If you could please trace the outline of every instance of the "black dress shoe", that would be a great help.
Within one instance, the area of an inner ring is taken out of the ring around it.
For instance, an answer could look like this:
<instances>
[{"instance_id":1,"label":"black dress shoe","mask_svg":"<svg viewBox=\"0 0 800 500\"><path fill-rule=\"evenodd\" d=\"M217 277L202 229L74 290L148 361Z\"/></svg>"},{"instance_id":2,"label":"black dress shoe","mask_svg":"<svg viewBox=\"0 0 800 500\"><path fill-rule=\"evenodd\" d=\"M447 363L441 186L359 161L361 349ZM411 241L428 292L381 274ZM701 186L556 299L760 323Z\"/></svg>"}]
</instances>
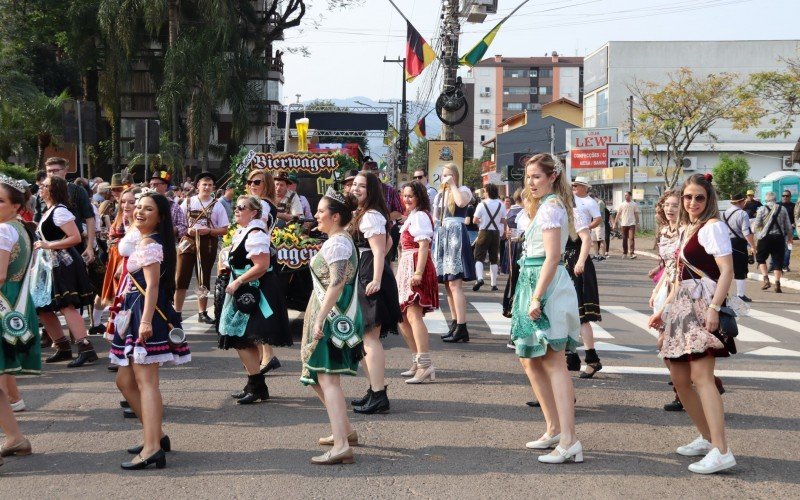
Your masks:
<instances>
[{"instance_id":1,"label":"black dress shoe","mask_svg":"<svg viewBox=\"0 0 800 500\"><path fill-rule=\"evenodd\" d=\"M94 349L89 350L85 350L79 353L78 357L74 360L67 364L67 367L72 368L81 367L87 363L91 363L99 359Z\"/></svg>"},{"instance_id":2,"label":"black dress shoe","mask_svg":"<svg viewBox=\"0 0 800 500\"><path fill-rule=\"evenodd\" d=\"M260 401L266 401L270 398L269 393L267 388L261 391L249 392L243 397L237 400L237 404L243 405L256 403Z\"/></svg>"},{"instance_id":3,"label":"black dress shoe","mask_svg":"<svg viewBox=\"0 0 800 500\"><path fill-rule=\"evenodd\" d=\"M134 411L130 408L126 408L124 409L123 410L123 417L127 419L128 418L137 418L137 417Z\"/></svg>"},{"instance_id":4,"label":"black dress shoe","mask_svg":"<svg viewBox=\"0 0 800 500\"><path fill-rule=\"evenodd\" d=\"M441 336L442 341L443 340L452 337L457 326L457 321L453 320L450 325L449 330L447 334Z\"/></svg>"},{"instance_id":5,"label":"black dress shoe","mask_svg":"<svg viewBox=\"0 0 800 500\"><path fill-rule=\"evenodd\" d=\"M491 289L491 291L497 291L499 290L497 286L492 286Z\"/></svg>"},{"instance_id":6,"label":"black dress shoe","mask_svg":"<svg viewBox=\"0 0 800 500\"><path fill-rule=\"evenodd\" d=\"M674 401L664 405L663 409L666 411L670 411L675 412L680 411L684 411L684 408L681 402L677 399L674 400Z\"/></svg>"},{"instance_id":7,"label":"black dress shoe","mask_svg":"<svg viewBox=\"0 0 800 500\"><path fill-rule=\"evenodd\" d=\"M753 302L752 301L752 299L751 299L745 295L741 295L743 296L738 296L741 300L747 303Z\"/></svg>"},{"instance_id":8,"label":"black dress shoe","mask_svg":"<svg viewBox=\"0 0 800 500\"><path fill-rule=\"evenodd\" d=\"M91 335L99 335L103 334L106 330L106 326L102 325L98 325L90 328L89 327L88 334Z\"/></svg>"},{"instance_id":9,"label":"black dress shoe","mask_svg":"<svg viewBox=\"0 0 800 500\"><path fill-rule=\"evenodd\" d=\"M237 399L237 404L252 404L261 401L265 401L269 399L269 391L264 379L264 374L257 374L248 376L248 382L244 389L245 395L241 398Z\"/></svg>"},{"instance_id":10,"label":"black dress shoe","mask_svg":"<svg viewBox=\"0 0 800 500\"><path fill-rule=\"evenodd\" d=\"M207 313L208 312L204 311L198 314L198 321L201 323L210 324L214 324L215 320L210 317Z\"/></svg>"},{"instance_id":11,"label":"black dress shoe","mask_svg":"<svg viewBox=\"0 0 800 500\"><path fill-rule=\"evenodd\" d=\"M110 364L107 366L107 370L111 372L118 372L119 368L119 366L114 364Z\"/></svg>"},{"instance_id":12,"label":"black dress shoe","mask_svg":"<svg viewBox=\"0 0 800 500\"><path fill-rule=\"evenodd\" d=\"M362 398L356 399L351 400L350 403L352 407L357 407L365 405L370 398L373 392L372 388L370 387Z\"/></svg>"},{"instance_id":13,"label":"black dress shoe","mask_svg":"<svg viewBox=\"0 0 800 500\"><path fill-rule=\"evenodd\" d=\"M74 359L71 350L63 350L59 349L52 355L45 360L46 363L52 363L70 360Z\"/></svg>"},{"instance_id":14,"label":"black dress shoe","mask_svg":"<svg viewBox=\"0 0 800 500\"><path fill-rule=\"evenodd\" d=\"M130 408L130 404L125 400L121 400L119 403L121 408Z\"/></svg>"},{"instance_id":15,"label":"black dress shoe","mask_svg":"<svg viewBox=\"0 0 800 500\"><path fill-rule=\"evenodd\" d=\"M277 357L273 357L266 365L263 365L260 371L261 374L265 374L270 371L280 368L282 366L280 362Z\"/></svg>"},{"instance_id":16,"label":"black dress shoe","mask_svg":"<svg viewBox=\"0 0 800 500\"><path fill-rule=\"evenodd\" d=\"M451 337L443 339L443 342L450 343L456 343L461 341L466 343L470 341L469 335L466 324L459 324Z\"/></svg>"},{"instance_id":17,"label":"black dress shoe","mask_svg":"<svg viewBox=\"0 0 800 500\"><path fill-rule=\"evenodd\" d=\"M171 452L171 443L169 438L166 434L165 436L161 438L160 443L161 450L165 452ZM138 446L132 447L127 449L127 453L137 455L141 453L143 449L143 444Z\"/></svg>"},{"instance_id":18,"label":"black dress shoe","mask_svg":"<svg viewBox=\"0 0 800 500\"><path fill-rule=\"evenodd\" d=\"M536 400L533 400L526 402L526 405L530 407L539 407L541 406L539 402Z\"/></svg>"},{"instance_id":19,"label":"black dress shoe","mask_svg":"<svg viewBox=\"0 0 800 500\"><path fill-rule=\"evenodd\" d=\"M353 406L353 412L361 414L367 414L384 413L390 411L390 402L389 402L386 389L379 391L374 391L371 395L370 399L362 406Z\"/></svg>"},{"instance_id":20,"label":"black dress shoe","mask_svg":"<svg viewBox=\"0 0 800 500\"><path fill-rule=\"evenodd\" d=\"M479 279L473 287L472 290L478 292L483 285L485 280Z\"/></svg>"},{"instance_id":21,"label":"black dress shoe","mask_svg":"<svg viewBox=\"0 0 800 500\"><path fill-rule=\"evenodd\" d=\"M163 469L166 465L166 458L164 450L159 450L149 457L144 459L139 455L136 456L142 460L140 461L135 461L125 462L121 464L121 468L125 470L138 470L147 468L150 464L155 464L157 469Z\"/></svg>"},{"instance_id":22,"label":"black dress shoe","mask_svg":"<svg viewBox=\"0 0 800 500\"><path fill-rule=\"evenodd\" d=\"M229 395L234 399L240 399L246 396L247 394L247 389L243 389L243 390L238 392L232 393Z\"/></svg>"}]
</instances>

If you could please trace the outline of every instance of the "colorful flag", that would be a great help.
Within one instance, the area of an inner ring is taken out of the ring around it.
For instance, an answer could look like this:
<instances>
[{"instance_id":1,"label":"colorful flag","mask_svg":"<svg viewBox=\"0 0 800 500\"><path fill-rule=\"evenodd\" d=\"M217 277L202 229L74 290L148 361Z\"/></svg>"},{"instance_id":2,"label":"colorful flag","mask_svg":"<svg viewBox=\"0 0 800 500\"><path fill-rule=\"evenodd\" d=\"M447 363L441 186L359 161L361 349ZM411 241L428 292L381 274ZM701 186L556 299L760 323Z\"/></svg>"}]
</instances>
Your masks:
<instances>
[{"instance_id":1,"label":"colorful flag","mask_svg":"<svg viewBox=\"0 0 800 500\"><path fill-rule=\"evenodd\" d=\"M394 141L399 135L399 133L393 125L389 124L388 129L385 135L384 140L384 145L391 145Z\"/></svg>"},{"instance_id":2,"label":"colorful flag","mask_svg":"<svg viewBox=\"0 0 800 500\"><path fill-rule=\"evenodd\" d=\"M406 52L405 71L406 81L411 83L436 57L436 55L430 46L413 26L407 20L407 39Z\"/></svg>"},{"instance_id":3,"label":"colorful flag","mask_svg":"<svg viewBox=\"0 0 800 500\"><path fill-rule=\"evenodd\" d=\"M504 20L499 23L486 35L468 52L460 58L459 63L473 68L483 57L487 51L489 46L492 42L504 21Z\"/></svg>"},{"instance_id":4,"label":"colorful flag","mask_svg":"<svg viewBox=\"0 0 800 500\"><path fill-rule=\"evenodd\" d=\"M422 117L416 124L413 130L414 133L420 138L425 138L426 134L425 117Z\"/></svg>"}]
</instances>

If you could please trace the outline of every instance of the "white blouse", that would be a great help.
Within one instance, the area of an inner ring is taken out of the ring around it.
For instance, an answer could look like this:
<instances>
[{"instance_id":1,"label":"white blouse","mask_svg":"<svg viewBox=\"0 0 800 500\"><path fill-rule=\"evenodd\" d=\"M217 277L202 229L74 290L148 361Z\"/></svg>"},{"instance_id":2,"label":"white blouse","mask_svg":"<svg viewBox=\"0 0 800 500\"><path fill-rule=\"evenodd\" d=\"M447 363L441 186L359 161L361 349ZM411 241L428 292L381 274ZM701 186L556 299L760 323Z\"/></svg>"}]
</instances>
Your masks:
<instances>
[{"instance_id":1,"label":"white blouse","mask_svg":"<svg viewBox=\"0 0 800 500\"><path fill-rule=\"evenodd\" d=\"M359 226L359 230L364 236L364 238L368 239L375 235L386 234L386 218L381 214L378 211L370 209L363 214Z\"/></svg>"},{"instance_id":2,"label":"white blouse","mask_svg":"<svg viewBox=\"0 0 800 500\"><path fill-rule=\"evenodd\" d=\"M11 252L14 245L18 242L19 238L19 234L16 229L7 223L0 223L0 250Z\"/></svg>"},{"instance_id":3,"label":"white blouse","mask_svg":"<svg viewBox=\"0 0 800 500\"><path fill-rule=\"evenodd\" d=\"M706 224L698 231L698 240L708 254L718 258L732 254L732 250L728 227L722 220L715 223L711 224Z\"/></svg>"},{"instance_id":4,"label":"white blouse","mask_svg":"<svg viewBox=\"0 0 800 500\"><path fill-rule=\"evenodd\" d=\"M237 228L232 240L232 247L238 247L245 235L253 228L259 228L263 230L250 233L244 241L247 258L262 254L270 254L271 236L267 233L266 224L262 219L252 220L245 228Z\"/></svg>"},{"instance_id":5,"label":"white blouse","mask_svg":"<svg viewBox=\"0 0 800 500\"><path fill-rule=\"evenodd\" d=\"M540 225L542 230L544 230L563 227L567 221L567 215L566 211L559 203L551 202L545 202L539 206L536 216L539 220Z\"/></svg>"},{"instance_id":6,"label":"white blouse","mask_svg":"<svg viewBox=\"0 0 800 500\"><path fill-rule=\"evenodd\" d=\"M336 234L324 242L319 252L328 265L338 261L349 259L353 252L354 246L348 237L342 234Z\"/></svg>"},{"instance_id":7,"label":"white blouse","mask_svg":"<svg viewBox=\"0 0 800 500\"><path fill-rule=\"evenodd\" d=\"M425 212L414 210L407 218L400 230L401 233L408 230L414 239L415 242L426 240L431 241L433 237L434 232L431 220Z\"/></svg>"},{"instance_id":8,"label":"white blouse","mask_svg":"<svg viewBox=\"0 0 800 500\"><path fill-rule=\"evenodd\" d=\"M141 232L133 226L129 226L126 230L125 234L118 244L118 250L121 256L126 257L130 257L134 252L141 238Z\"/></svg>"},{"instance_id":9,"label":"white blouse","mask_svg":"<svg viewBox=\"0 0 800 500\"><path fill-rule=\"evenodd\" d=\"M62 205L57 205L53 210L52 216L54 224L59 227L63 226L69 222L75 220L75 216L68 209Z\"/></svg>"},{"instance_id":10,"label":"white blouse","mask_svg":"<svg viewBox=\"0 0 800 500\"><path fill-rule=\"evenodd\" d=\"M448 192L444 191L439 191L434 200L434 216L437 220L441 217L442 205L442 197ZM472 200L473 194L469 187L465 186L461 186L457 189L467 196L470 201Z\"/></svg>"},{"instance_id":11,"label":"white blouse","mask_svg":"<svg viewBox=\"0 0 800 500\"><path fill-rule=\"evenodd\" d=\"M152 242L144 245L140 244L137 245L135 250L128 260L127 267L129 273L131 274L149 265L156 263L161 263L163 260L163 249L162 245L156 242Z\"/></svg>"}]
</instances>

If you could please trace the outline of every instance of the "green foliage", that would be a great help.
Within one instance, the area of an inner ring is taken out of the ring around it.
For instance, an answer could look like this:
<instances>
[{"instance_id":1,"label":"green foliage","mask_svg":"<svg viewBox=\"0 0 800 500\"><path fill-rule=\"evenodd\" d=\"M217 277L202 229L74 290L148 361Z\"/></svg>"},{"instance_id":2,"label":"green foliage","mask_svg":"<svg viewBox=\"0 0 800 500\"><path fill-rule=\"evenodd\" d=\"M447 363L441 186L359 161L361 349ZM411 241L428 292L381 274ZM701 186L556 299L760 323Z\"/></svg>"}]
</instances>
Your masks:
<instances>
[{"instance_id":1,"label":"green foliage","mask_svg":"<svg viewBox=\"0 0 800 500\"><path fill-rule=\"evenodd\" d=\"M6 163L0 159L0 173L16 179L23 179L31 183L33 183L35 179L35 172L25 166Z\"/></svg>"},{"instance_id":2,"label":"green foliage","mask_svg":"<svg viewBox=\"0 0 800 500\"><path fill-rule=\"evenodd\" d=\"M786 61L787 67L784 72L774 71L757 73L750 75L748 91L764 101L764 106L772 112L768 120L770 129L760 131L757 135L762 138L786 137L790 134L800 110L800 58L794 58Z\"/></svg>"},{"instance_id":3,"label":"green foliage","mask_svg":"<svg viewBox=\"0 0 800 500\"><path fill-rule=\"evenodd\" d=\"M407 164L407 172L412 173L416 170L422 170L427 171L427 139L422 138L417 141L408 157Z\"/></svg>"},{"instance_id":4,"label":"green foliage","mask_svg":"<svg viewBox=\"0 0 800 500\"><path fill-rule=\"evenodd\" d=\"M720 199L727 199L734 194L744 194L746 190L755 188L755 182L749 179L749 172L750 168L746 159L742 156L731 156L727 154L722 154L713 170L713 182L718 192Z\"/></svg>"},{"instance_id":5,"label":"green foliage","mask_svg":"<svg viewBox=\"0 0 800 500\"><path fill-rule=\"evenodd\" d=\"M476 189L481 188L483 184L482 179L482 173L481 160L472 158L465 160L463 170L464 177L463 184L471 188L470 189L474 191Z\"/></svg>"}]
</instances>

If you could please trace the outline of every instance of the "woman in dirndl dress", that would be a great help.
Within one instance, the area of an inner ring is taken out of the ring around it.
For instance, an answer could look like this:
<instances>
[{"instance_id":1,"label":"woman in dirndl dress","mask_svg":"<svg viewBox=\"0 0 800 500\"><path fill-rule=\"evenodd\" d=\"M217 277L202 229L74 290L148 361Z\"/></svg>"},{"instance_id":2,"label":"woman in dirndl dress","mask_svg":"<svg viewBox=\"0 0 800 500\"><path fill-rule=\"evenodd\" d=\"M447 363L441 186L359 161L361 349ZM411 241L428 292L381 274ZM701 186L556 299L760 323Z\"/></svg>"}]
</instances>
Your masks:
<instances>
[{"instance_id":1,"label":"woman in dirndl dress","mask_svg":"<svg viewBox=\"0 0 800 500\"><path fill-rule=\"evenodd\" d=\"M556 449L550 454L538 456L538 461L547 463L583 462L583 450L575 432L574 407L574 390L563 351L574 351L580 344L580 322L575 287L560 258L575 227L572 211L566 208L572 205L572 192L561 163L549 154L537 154L529 160L526 167L527 208L532 219L525 232L524 256L520 261L520 272L514 297L511 330L515 349L541 406L547 427L542 437L525 445L531 449Z\"/></svg>"},{"instance_id":2,"label":"woman in dirndl dress","mask_svg":"<svg viewBox=\"0 0 800 500\"><path fill-rule=\"evenodd\" d=\"M341 386L340 375L356 376L359 362L363 355L362 339L364 331L356 277L358 270L358 252L346 228L351 221L356 202L350 196L337 193L330 189L320 201L315 216L320 231L329 236L309 265L314 287L305 312L301 350L302 372L300 380L305 385L311 385L327 409L332 429L332 435L318 439L321 446L333 446L329 452L311 459L311 463L323 465L354 462L352 447L359 445L357 433L350 424L343 392Z\"/></svg>"},{"instance_id":3,"label":"woman in dirndl dress","mask_svg":"<svg viewBox=\"0 0 800 500\"><path fill-rule=\"evenodd\" d=\"M240 404L248 404L269 399L269 392L260 365L261 358L260 345L292 346L292 341L288 321L287 309L280 289L277 285L277 276L271 266L270 235L261 213L262 207L260 199L254 196L240 196L234 208L235 221L239 226L233 237L228 259L228 264L233 278L227 286L225 299L221 312L219 329L220 333L218 345L221 349L235 348L248 376L248 380L243 391L231 395ZM238 306L235 293L242 287L247 285L255 288L257 303L252 310L241 310Z\"/></svg>"},{"instance_id":4,"label":"woman in dirndl dress","mask_svg":"<svg viewBox=\"0 0 800 500\"><path fill-rule=\"evenodd\" d=\"M384 198L383 187L377 176L369 171L362 171L355 177L350 193L357 200L358 206L350 226L350 232L359 251L358 290L364 324L364 347L366 354L362 365L371 386L363 398L351 402L355 412L369 414L387 412L390 408L385 382L385 354L380 339L390 333L398 334L398 325L402 320L397 284L386 256L391 245L386 215L388 211Z\"/></svg>"},{"instance_id":5,"label":"woman in dirndl dress","mask_svg":"<svg viewBox=\"0 0 800 500\"><path fill-rule=\"evenodd\" d=\"M472 199L472 193L468 187L459 185L459 169L453 164L445 164L442 170L442 186L434 201L434 217L439 223L436 233L434 246L438 283L444 283L452 321L448 333L442 336L443 342L469 342L469 334L466 324L466 299L463 292L462 283L476 280L473 254L470 244L470 240L464 220L467 213L467 207Z\"/></svg>"},{"instance_id":6,"label":"woman in dirndl dress","mask_svg":"<svg viewBox=\"0 0 800 500\"><path fill-rule=\"evenodd\" d=\"M86 265L77 249L81 242L81 235L75 220L75 216L67 209L69 198L66 179L51 175L42 181L41 194L48 208L42 216L37 232L41 239L34 243L34 248L50 252L53 264L51 293L49 303L37 308L40 320L49 336L57 347L56 353L46 359L46 363L50 363L69 360L68 367L79 367L98 359L93 346L87 337L88 333L83 318L78 310L91 304L94 296ZM70 332L79 348L77 359L73 360L70 342L64 333L55 312L60 312L64 317Z\"/></svg>"},{"instance_id":7,"label":"woman in dirndl dress","mask_svg":"<svg viewBox=\"0 0 800 500\"><path fill-rule=\"evenodd\" d=\"M677 285L667 300L668 308L664 314L658 312L651 317L649 326L661 330L658 341L659 357L669 360L670 376L681 402L700 434L694 441L676 450L678 454L686 456L705 456L702 460L690 465L689 470L696 473L710 474L736 466L736 461L726 441L723 403L714 378L715 359L737 353L734 339L719 333L720 308L727 306L740 311L746 308L739 298L727 296L733 277L732 250L727 225L719 219L717 198L710 174L695 174L684 182L681 193L682 199L680 214L680 243L676 273Z\"/></svg>"},{"instance_id":8,"label":"woman in dirndl dress","mask_svg":"<svg viewBox=\"0 0 800 500\"><path fill-rule=\"evenodd\" d=\"M427 380L435 380L435 370L429 354L429 332L423 320L424 315L439 308L438 285L435 269L430 256L430 244L434 233L430 210L430 201L425 186L419 182L415 181L404 186L401 197L406 207L406 220L401 228L400 242L402 253L398 267L397 282L403 321L399 326L404 338L412 353L412 367L401 375L411 377L405 381L409 384L419 384Z\"/></svg>"},{"instance_id":9,"label":"woman in dirndl dress","mask_svg":"<svg viewBox=\"0 0 800 500\"><path fill-rule=\"evenodd\" d=\"M122 283L127 287L109 352L110 362L119 366L116 378L117 387L142 423L144 436L143 444L127 449L129 453L136 455L133 460L120 465L125 470L143 469L154 463L158 469L166 466L165 452L171 451L171 442L162 429L163 405L159 382L159 366L163 364L183 364L192 360L188 344L170 336L172 330L181 328L180 318L173 308L172 302L175 286L176 248L170 203L162 194L146 193L139 198L134 213L134 227L142 236L127 261L127 277Z\"/></svg>"},{"instance_id":10,"label":"woman in dirndl dress","mask_svg":"<svg viewBox=\"0 0 800 500\"><path fill-rule=\"evenodd\" d=\"M26 206L31 193L19 180L0 175L0 284L4 310L0 323L0 406L0 428L6 437L0 449L0 466L4 457L15 455L30 455L32 446L20 430L13 412L25 410L25 403L20 396L14 376L28 374L37 375L41 373L41 351L36 311L27 289L32 250L32 239L18 215ZM11 404L11 397L17 400Z\"/></svg>"}]
</instances>

